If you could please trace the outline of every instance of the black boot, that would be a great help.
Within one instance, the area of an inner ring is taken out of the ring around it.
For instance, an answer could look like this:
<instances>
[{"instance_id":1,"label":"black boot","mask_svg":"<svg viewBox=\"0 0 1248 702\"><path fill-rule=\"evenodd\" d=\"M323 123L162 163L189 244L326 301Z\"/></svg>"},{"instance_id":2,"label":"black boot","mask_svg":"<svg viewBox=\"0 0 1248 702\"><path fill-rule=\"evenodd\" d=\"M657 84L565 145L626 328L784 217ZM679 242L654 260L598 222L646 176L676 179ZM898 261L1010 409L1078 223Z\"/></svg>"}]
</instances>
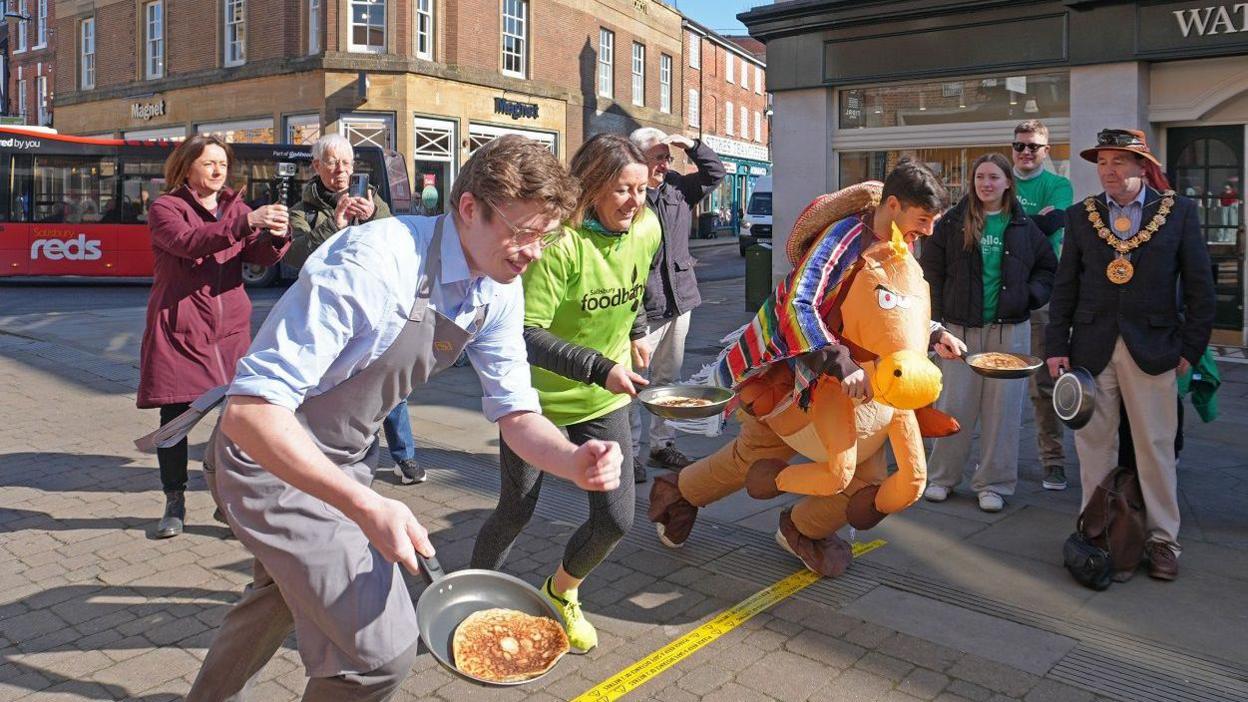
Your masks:
<instances>
[{"instance_id":1,"label":"black boot","mask_svg":"<svg viewBox=\"0 0 1248 702\"><path fill-rule=\"evenodd\" d=\"M185 516L185 499L183 491L165 491L166 501L164 514L157 526L155 536L162 539L179 535L183 532Z\"/></svg>"}]
</instances>

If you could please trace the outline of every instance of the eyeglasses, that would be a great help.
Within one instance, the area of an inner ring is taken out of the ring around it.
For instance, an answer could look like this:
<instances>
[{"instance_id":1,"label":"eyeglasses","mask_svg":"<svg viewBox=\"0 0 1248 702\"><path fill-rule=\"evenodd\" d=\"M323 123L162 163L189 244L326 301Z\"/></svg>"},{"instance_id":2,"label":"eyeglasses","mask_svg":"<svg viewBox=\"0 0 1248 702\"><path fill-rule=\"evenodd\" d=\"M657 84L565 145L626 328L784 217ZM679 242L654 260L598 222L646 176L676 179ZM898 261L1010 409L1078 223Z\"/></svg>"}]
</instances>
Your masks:
<instances>
[{"instance_id":1,"label":"eyeglasses","mask_svg":"<svg viewBox=\"0 0 1248 702\"><path fill-rule=\"evenodd\" d=\"M1106 129L1099 132L1097 136L1097 146L1116 146L1120 147L1141 146L1146 146L1138 135L1122 130L1110 130Z\"/></svg>"},{"instance_id":2,"label":"eyeglasses","mask_svg":"<svg viewBox=\"0 0 1248 702\"><path fill-rule=\"evenodd\" d=\"M1017 153L1022 153L1026 150L1032 153L1036 153L1042 149L1048 147L1048 144L1013 142L1012 145L1013 150Z\"/></svg>"},{"instance_id":3,"label":"eyeglasses","mask_svg":"<svg viewBox=\"0 0 1248 702\"><path fill-rule=\"evenodd\" d=\"M349 159L325 159L320 161L321 164L330 170L336 170L340 165L348 169L353 170L353 160Z\"/></svg>"},{"instance_id":4,"label":"eyeglasses","mask_svg":"<svg viewBox=\"0 0 1248 702\"><path fill-rule=\"evenodd\" d=\"M654 164L652 165L666 164L670 165L674 160L674 157L670 155L664 155L662 156L652 157L648 159L649 163Z\"/></svg>"},{"instance_id":5,"label":"eyeglasses","mask_svg":"<svg viewBox=\"0 0 1248 702\"><path fill-rule=\"evenodd\" d=\"M537 243L539 247L544 249L557 242L564 236L564 230L561 225L548 231L542 232L530 229L522 229L513 224L501 211L497 206L487 200L490 207L506 225L512 233L511 240L515 245L522 248Z\"/></svg>"}]
</instances>

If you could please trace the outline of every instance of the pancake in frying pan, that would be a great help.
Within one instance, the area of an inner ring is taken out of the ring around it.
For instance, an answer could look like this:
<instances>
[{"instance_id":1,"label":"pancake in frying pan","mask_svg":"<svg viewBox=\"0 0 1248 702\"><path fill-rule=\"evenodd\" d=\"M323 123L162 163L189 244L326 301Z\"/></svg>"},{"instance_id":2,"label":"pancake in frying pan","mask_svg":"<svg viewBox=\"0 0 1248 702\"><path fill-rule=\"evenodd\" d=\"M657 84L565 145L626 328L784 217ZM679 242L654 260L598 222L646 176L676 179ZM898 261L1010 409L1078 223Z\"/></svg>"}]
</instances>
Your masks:
<instances>
[{"instance_id":1,"label":"pancake in frying pan","mask_svg":"<svg viewBox=\"0 0 1248 702\"><path fill-rule=\"evenodd\" d=\"M551 669L560 657L569 650L569 641L561 625L554 619L529 615L515 610L494 608L475 612L464 620L456 629L453 639L454 664L461 672L482 680L501 683L520 682L538 677Z\"/></svg>"}]
</instances>

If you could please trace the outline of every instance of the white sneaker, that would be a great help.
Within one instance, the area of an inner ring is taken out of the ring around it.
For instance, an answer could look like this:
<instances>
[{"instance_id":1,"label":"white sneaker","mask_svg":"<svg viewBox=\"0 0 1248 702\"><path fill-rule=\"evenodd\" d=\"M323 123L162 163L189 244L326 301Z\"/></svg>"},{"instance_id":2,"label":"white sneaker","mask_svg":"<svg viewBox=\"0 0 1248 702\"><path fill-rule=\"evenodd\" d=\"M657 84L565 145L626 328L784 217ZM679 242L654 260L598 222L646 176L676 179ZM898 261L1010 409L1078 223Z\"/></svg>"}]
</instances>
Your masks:
<instances>
[{"instance_id":1,"label":"white sneaker","mask_svg":"<svg viewBox=\"0 0 1248 702\"><path fill-rule=\"evenodd\" d=\"M930 484L924 490L923 495L926 500L932 502L943 502L948 498L949 492L949 488L940 485Z\"/></svg>"},{"instance_id":2,"label":"white sneaker","mask_svg":"<svg viewBox=\"0 0 1248 702\"><path fill-rule=\"evenodd\" d=\"M985 512L998 512L1002 510L1005 504L1003 498L995 492L989 491L979 493L978 498L979 508Z\"/></svg>"}]
</instances>

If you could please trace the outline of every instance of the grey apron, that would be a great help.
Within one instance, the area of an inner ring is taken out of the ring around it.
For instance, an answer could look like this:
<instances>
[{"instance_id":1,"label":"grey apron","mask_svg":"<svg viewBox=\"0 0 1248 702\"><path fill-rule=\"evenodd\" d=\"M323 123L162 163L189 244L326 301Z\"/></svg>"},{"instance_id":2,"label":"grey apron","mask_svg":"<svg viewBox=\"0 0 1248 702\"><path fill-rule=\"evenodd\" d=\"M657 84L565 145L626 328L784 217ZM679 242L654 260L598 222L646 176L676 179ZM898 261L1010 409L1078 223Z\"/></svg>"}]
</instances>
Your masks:
<instances>
[{"instance_id":1,"label":"grey apron","mask_svg":"<svg viewBox=\"0 0 1248 702\"><path fill-rule=\"evenodd\" d=\"M294 617L299 653L311 678L372 671L403 653L419 640L414 608L398 566L387 562L369 543L361 529L335 508L293 487L265 470L217 430L210 449L216 473L216 491L234 532L274 579ZM479 308L470 332L429 306L431 291L440 281L444 216L437 220L408 321L393 344L377 359L355 375L321 395L306 398L294 414L318 446L337 466L363 485L371 485L378 458L377 432L387 414L429 377L451 365L481 325L486 308Z\"/></svg>"}]
</instances>

